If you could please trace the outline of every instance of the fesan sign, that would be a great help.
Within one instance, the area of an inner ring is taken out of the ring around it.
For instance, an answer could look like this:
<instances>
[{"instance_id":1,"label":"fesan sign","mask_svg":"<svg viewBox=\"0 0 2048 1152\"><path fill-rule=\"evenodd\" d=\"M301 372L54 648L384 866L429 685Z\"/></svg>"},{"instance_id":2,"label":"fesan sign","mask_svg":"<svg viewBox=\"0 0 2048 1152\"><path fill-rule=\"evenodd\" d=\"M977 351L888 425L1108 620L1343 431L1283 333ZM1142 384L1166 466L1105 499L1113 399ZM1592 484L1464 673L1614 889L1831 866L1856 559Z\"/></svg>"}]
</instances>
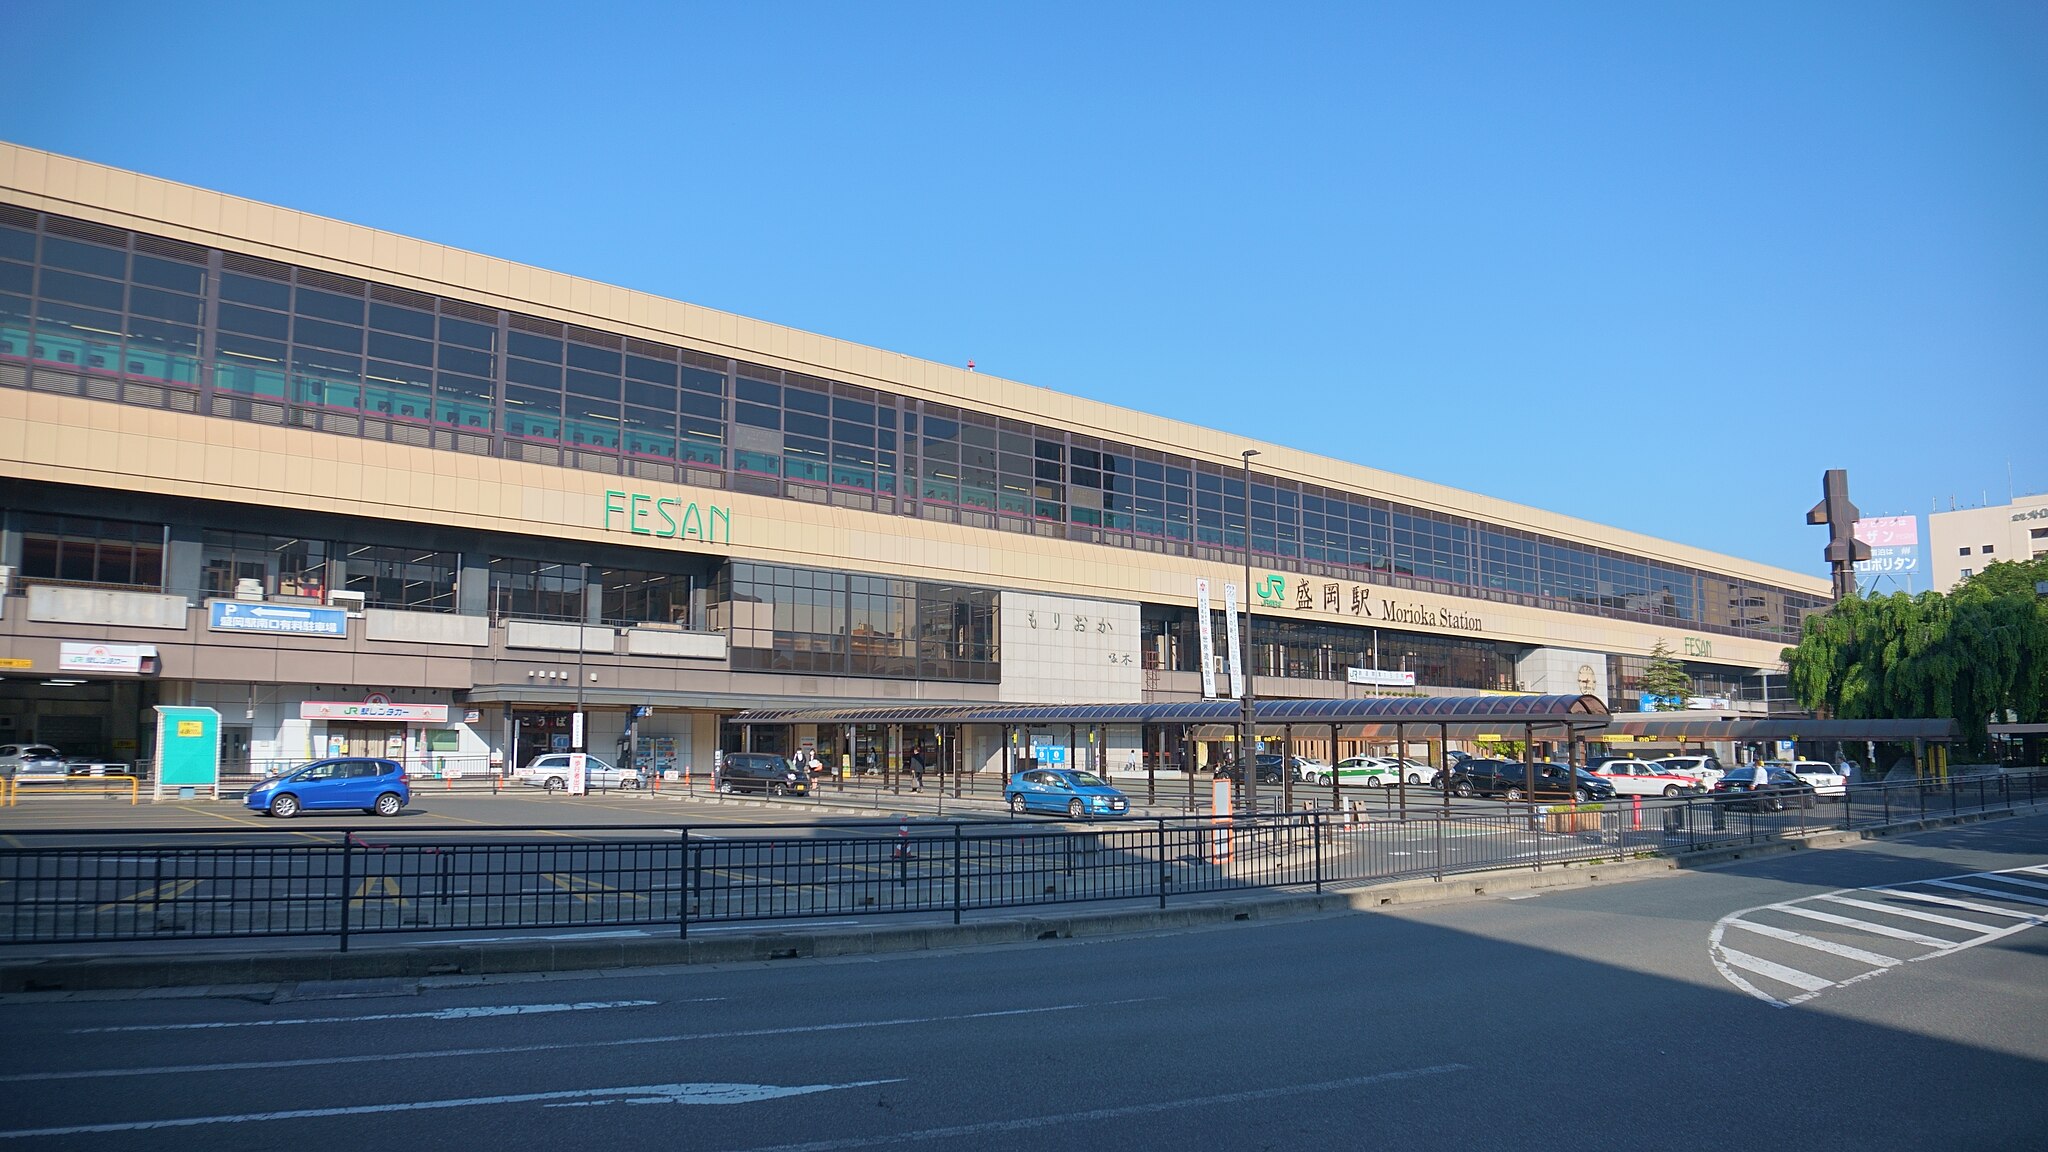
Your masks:
<instances>
[{"instance_id":1,"label":"fesan sign","mask_svg":"<svg viewBox=\"0 0 2048 1152\"><path fill-rule=\"evenodd\" d=\"M333 702L305 701L300 704L300 719L394 721L444 723L448 716L448 706L439 704L410 704L394 703L381 693L374 693L361 702Z\"/></svg>"},{"instance_id":2,"label":"fesan sign","mask_svg":"<svg viewBox=\"0 0 2048 1152\"><path fill-rule=\"evenodd\" d=\"M632 534L672 539L691 539L709 543L732 543L731 509L709 504L700 507L695 501L608 489L604 494L602 526L609 531L621 528Z\"/></svg>"}]
</instances>

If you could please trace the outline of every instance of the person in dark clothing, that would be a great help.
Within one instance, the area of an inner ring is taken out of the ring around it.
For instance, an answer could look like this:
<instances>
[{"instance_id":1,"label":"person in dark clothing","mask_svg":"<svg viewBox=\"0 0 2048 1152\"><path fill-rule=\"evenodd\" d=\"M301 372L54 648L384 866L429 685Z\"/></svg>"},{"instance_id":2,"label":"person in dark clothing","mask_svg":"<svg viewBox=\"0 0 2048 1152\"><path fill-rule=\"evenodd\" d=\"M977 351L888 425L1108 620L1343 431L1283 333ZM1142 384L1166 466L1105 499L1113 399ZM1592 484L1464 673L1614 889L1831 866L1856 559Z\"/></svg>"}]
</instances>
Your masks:
<instances>
[{"instance_id":1,"label":"person in dark clothing","mask_svg":"<svg viewBox=\"0 0 2048 1152\"><path fill-rule=\"evenodd\" d=\"M924 780L925 764L924 754L921 745L913 747L908 760L908 765L913 781L913 792L921 792Z\"/></svg>"}]
</instances>

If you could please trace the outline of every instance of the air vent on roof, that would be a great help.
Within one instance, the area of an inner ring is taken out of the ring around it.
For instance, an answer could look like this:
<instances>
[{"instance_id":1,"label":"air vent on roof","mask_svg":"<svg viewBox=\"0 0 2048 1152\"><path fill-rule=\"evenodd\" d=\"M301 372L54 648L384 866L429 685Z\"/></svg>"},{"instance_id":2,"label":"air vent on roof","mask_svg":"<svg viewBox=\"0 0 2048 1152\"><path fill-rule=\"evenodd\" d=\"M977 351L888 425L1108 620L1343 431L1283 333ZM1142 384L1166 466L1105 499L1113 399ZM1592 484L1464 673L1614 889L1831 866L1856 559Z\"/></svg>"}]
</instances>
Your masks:
<instances>
[{"instance_id":1,"label":"air vent on roof","mask_svg":"<svg viewBox=\"0 0 2048 1152\"><path fill-rule=\"evenodd\" d=\"M673 361L676 355L676 348L665 345L630 337L626 339L626 350L632 354L644 357Z\"/></svg>"},{"instance_id":2,"label":"air vent on roof","mask_svg":"<svg viewBox=\"0 0 2048 1152\"><path fill-rule=\"evenodd\" d=\"M829 394L830 388L830 382L820 378L796 372L785 373L785 384L801 387L819 393Z\"/></svg>"},{"instance_id":3,"label":"air vent on roof","mask_svg":"<svg viewBox=\"0 0 2048 1152\"><path fill-rule=\"evenodd\" d=\"M712 355L687 349L681 351L683 364L704 370L724 374L730 369L730 362L726 357Z\"/></svg>"},{"instance_id":4,"label":"air vent on roof","mask_svg":"<svg viewBox=\"0 0 2048 1152\"><path fill-rule=\"evenodd\" d=\"M137 251L152 255L165 257L193 263L204 264L207 258L207 250L201 246L160 237L138 234L135 238L135 246Z\"/></svg>"},{"instance_id":5,"label":"air vent on roof","mask_svg":"<svg viewBox=\"0 0 2048 1152\"><path fill-rule=\"evenodd\" d=\"M277 262L233 252L222 252L222 268L227 271L265 277L283 281L289 281L291 269L288 265Z\"/></svg>"},{"instance_id":6,"label":"air vent on roof","mask_svg":"<svg viewBox=\"0 0 2048 1152\"><path fill-rule=\"evenodd\" d=\"M51 214L46 219L46 230L52 234L126 248L128 233L123 230L59 215Z\"/></svg>"},{"instance_id":7,"label":"air vent on roof","mask_svg":"<svg viewBox=\"0 0 2048 1152\"><path fill-rule=\"evenodd\" d=\"M838 382L834 382L832 386L832 394L837 397L870 403L876 402L877 398L876 393L871 389L857 385Z\"/></svg>"},{"instance_id":8,"label":"air vent on roof","mask_svg":"<svg viewBox=\"0 0 2048 1152\"><path fill-rule=\"evenodd\" d=\"M366 288L366 282L360 279L335 274L314 269L301 267L297 271L298 282L303 285L355 296L362 296Z\"/></svg>"},{"instance_id":9,"label":"air vent on roof","mask_svg":"<svg viewBox=\"0 0 2048 1152\"><path fill-rule=\"evenodd\" d=\"M495 310L460 301L443 298L440 302L440 310L443 315L453 316L495 326L500 314Z\"/></svg>"},{"instance_id":10,"label":"air vent on roof","mask_svg":"<svg viewBox=\"0 0 2048 1152\"><path fill-rule=\"evenodd\" d=\"M0 204L0 223L25 228L35 228L37 221L37 213L31 210L11 205Z\"/></svg>"},{"instance_id":11,"label":"air vent on roof","mask_svg":"<svg viewBox=\"0 0 2048 1152\"><path fill-rule=\"evenodd\" d=\"M743 361L736 361L737 372L741 375L754 379L772 382L779 382L782 378L782 374L779 370Z\"/></svg>"},{"instance_id":12,"label":"air vent on roof","mask_svg":"<svg viewBox=\"0 0 2048 1152\"><path fill-rule=\"evenodd\" d=\"M568 325L567 332L569 338L589 345L617 350L622 347L623 341L620 336L574 325Z\"/></svg>"},{"instance_id":13,"label":"air vent on roof","mask_svg":"<svg viewBox=\"0 0 2048 1152\"><path fill-rule=\"evenodd\" d=\"M559 338L563 335L564 325L559 322L515 313L508 316L508 324L513 329L538 335Z\"/></svg>"},{"instance_id":14,"label":"air vent on roof","mask_svg":"<svg viewBox=\"0 0 2048 1152\"><path fill-rule=\"evenodd\" d=\"M431 311L435 309L436 299L432 295L387 285L372 283L370 287L370 298L378 302L406 306Z\"/></svg>"}]
</instances>

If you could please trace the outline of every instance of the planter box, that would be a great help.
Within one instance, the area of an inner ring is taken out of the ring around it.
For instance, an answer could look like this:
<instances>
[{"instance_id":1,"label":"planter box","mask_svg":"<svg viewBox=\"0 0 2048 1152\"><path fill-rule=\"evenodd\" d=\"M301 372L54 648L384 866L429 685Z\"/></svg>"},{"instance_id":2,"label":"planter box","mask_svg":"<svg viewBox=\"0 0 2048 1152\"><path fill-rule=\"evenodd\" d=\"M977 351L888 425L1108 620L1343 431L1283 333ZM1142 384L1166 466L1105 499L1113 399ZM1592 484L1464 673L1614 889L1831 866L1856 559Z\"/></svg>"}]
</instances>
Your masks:
<instances>
[{"instance_id":1,"label":"planter box","mask_svg":"<svg viewBox=\"0 0 2048 1152\"><path fill-rule=\"evenodd\" d=\"M1553 810L1545 814L1545 830L1555 833L1569 833L1599 831L1602 826L1602 811L1591 811Z\"/></svg>"}]
</instances>

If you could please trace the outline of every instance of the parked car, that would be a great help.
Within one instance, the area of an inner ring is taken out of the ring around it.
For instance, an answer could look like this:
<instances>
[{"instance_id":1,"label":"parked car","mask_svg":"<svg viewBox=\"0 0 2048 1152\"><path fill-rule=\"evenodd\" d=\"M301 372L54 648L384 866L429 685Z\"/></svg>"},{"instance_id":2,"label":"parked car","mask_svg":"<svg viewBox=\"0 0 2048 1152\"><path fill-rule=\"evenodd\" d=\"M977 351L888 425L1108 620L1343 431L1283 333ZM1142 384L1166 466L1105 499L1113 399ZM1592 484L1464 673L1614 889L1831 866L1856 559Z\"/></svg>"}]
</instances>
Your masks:
<instances>
[{"instance_id":1,"label":"parked car","mask_svg":"<svg viewBox=\"0 0 2048 1152\"><path fill-rule=\"evenodd\" d=\"M1529 796L1529 765L1515 761L1467 759L1454 770L1449 783L1450 790L1459 797L1498 796L1513 801ZM1534 798L1570 799L1579 802L1610 799L1616 794L1612 784L1581 769L1574 772L1569 766L1548 762L1535 762Z\"/></svg>"},{"instance_id":2,"label":"parked car","mask_svg":"<svg viewBox=\"0 0 2048 1152\"><path fill-rule=\"evenodd\" d=\"M1033 769L1016 774L1005 790L1005 798L1011 812L1021 815L1029 811L1059 812L1077 820L1098 815L1120 815L1129 812L1129 802L1125 794L1094 773L1076 769Z\"/></svg>"},{"instance_id":3,"label":"parked car","mask_svg":"<svg viewBox=\"0 0 2048 1152\"><path fill-rule=\"evenodd\" d=\"M1782 769L1789 771L1813 787L1818 797L1845 799L1847 778L1838 771L1834 765L1824 762L1806 760L1790 761L1765 761L1767 767L1774 770Z\"/></svg>"},{"instance_id":4,"label":"parked car","mask_svg":"<svg viewBox=\"0 0 2048 1152\"><path fill-rule=\"evenodd\" d=\"M29 778L45 777L62 778L69 774L66 760L56 748L47 744L0 744L0 778L18 777Z\"/></svg>"},{"instance_id":5,"label":"parked car","mask_svg":"<svg viewBox=\"0 0 2048 1152\"><path fill-rule=\"evenodd\" d=\"M1627 759L1608 759L1590 769L1591 773L1608 781L1620 796L1659 796L1674 797L1684 794L1704 792L1707 786L1696 779L1664 770L1658 762Z\"/></svg>"},{"instance_id":6,"label":"parked car","mask_svg":"<svg viewBox=\"0 0 2048 1152\"><path fill-rule=\"evenodd\" d=\"M521 785L542 787L551 792L565 790L570 776L570 753L549 753L534 757L525 767L514 773L513 779ZM594 789L642 788L646 783L646 777L636 769L618 768L596 755L587 755L586 770L586 788Z\"/></svg>"},{"instance_id":7,"label":"parked car","mask_svg":"<svg viewBox=\"0 0 2048 1152\"><path fill-rule=\"evenodd\" d=\"M1725 768L1715 755L1685 755L1660 758L1654 762L1667 772L1696 779L1709 789L1725 775Z\"/></svg>"},{"instance_id":8,"label":"parked car","mask_svg":"<svg viewBox=\"0 0 2048 1152\"><path fill-rule=\"evenodd\" d=\"M1715 784L1712 795L1715 799L1731 808L1742 808L1759 812L1778 812L1794 805L1804 808L1813 808L1816 802L1816 793L1813 786L1792 773L1781 768L1767 768L1767 779L1761 786L1755 783L1752 769L1745 767L1736 769Z\"/></svg>"},{"instance_id":9,"label":"parked car","mask_svg":"<svg viewBox=\"0 0 2048 1152\"><path fill-rule=\"evenodd\" d=\"M94 757L80 756L71 756L66 759L66 768L68 776L129 776L135 774L132 765L126 762L117 762Z\"/></svg>"},{"instance_id":10,"label":"parked car","mask_svg":"<svg viewBox=\"0 0 2048 1152\"><path fill-rule=\"evenodd\" d=\"M1257 779L1260 784L1280 784L1284 780L1280 757L1275 754L1270 756L1260 755L1257 759ZM1218 763L1213 770L1213 776L1227 779L1237 783L1242 783L1242 774L1238 764L1234 759Z\"/></svg>"},{"instance_id":11,"label":"parked car","mask_svg":"<svg viewBox=\"0 0 2048 1152\"><path fill-rule=\"evenodd\" d=\"M1388 757L1370 756L1356 756L1341 760L1335 768L1338 782L1362 784L1369 787L1395 786L1404 781L1412 785L1423 785L1435 783L1438 773L1433 766L1414 760L1397 760ZM1312 782L1325 786L1331 783L1327 767Z\"/></svg>"},{"instance_id":12,"label":"parked car","mask_svg":"<svg viewBox=\"0 0 2048 1152\"><path fill-rule=\"evenodd\" d=\"M758 792L774 796L807 795L812 789L812 777L807 769L801 769L783 756L765 753L732 753L725 756L718 772L716 791L727 794L746 791Z\"/></svg>"},{"instance_id":13,"label":"parked car","mask_svg":"<svg viewBox=\"0 0 2048 1152\"><path fill-rule=\"evenodd\" d=\"M305 811L356 810L388 817L397 815L410 801L409 785L403 765L393 760L366 758L339 758L318 761L267 777L249 790L244 801L250 809L286 819Z\"/></svg>"}]
</instances>

